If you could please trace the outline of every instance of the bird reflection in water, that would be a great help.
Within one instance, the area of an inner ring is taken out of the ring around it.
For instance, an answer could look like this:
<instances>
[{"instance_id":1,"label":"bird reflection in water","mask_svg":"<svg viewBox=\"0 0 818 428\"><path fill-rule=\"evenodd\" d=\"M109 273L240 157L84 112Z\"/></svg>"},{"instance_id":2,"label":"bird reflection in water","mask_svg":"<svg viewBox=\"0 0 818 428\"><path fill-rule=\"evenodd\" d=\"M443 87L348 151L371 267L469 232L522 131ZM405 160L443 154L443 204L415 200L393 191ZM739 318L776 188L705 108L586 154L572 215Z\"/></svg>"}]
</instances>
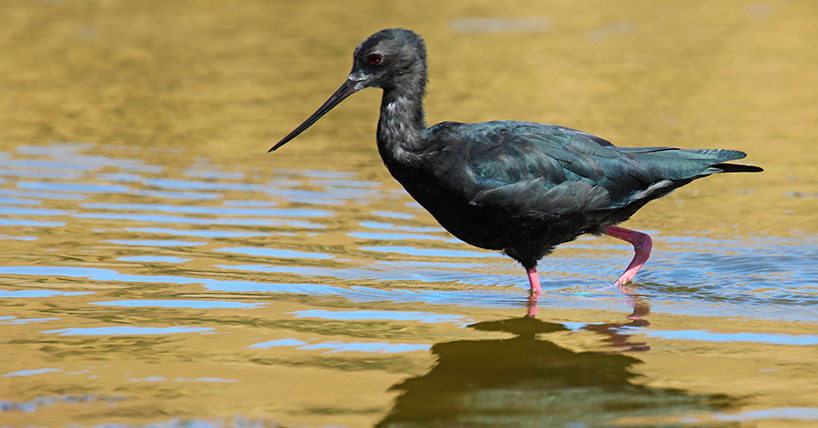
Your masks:
<instances>
[{"instance_id":1,"label":"bird reflection in water","mask_svg":"<svg viewBox=\"0 0 818 428\"><path fill-rule=\"evenodd\" d=\"M640 352L650 350L646 343L633 343L629 335L623 334L622 327L644 326L647 322L640 315L620 324L589 325L581 329L605 335L613 351L578 351L561 346L548 339L548 334L570 331L566 326L525 316L521 318L472 324L467 327L480 331L509 333L513 337L501 339L464 340L435 344L430 351L438 357L435 365L427 374L404 380L391 388L401 392L388 416L378 423L377 427L413 427L594 426L612 423L623 417L667 417L688 412L710 412L734 406L736 399L723 395L691 394L678 389L651 387L640 383L632 368L643 361L632 355L624 355L618 351ZM635 305L634 315L647 310L645 302Z\"/></svg>"}]
</instances>

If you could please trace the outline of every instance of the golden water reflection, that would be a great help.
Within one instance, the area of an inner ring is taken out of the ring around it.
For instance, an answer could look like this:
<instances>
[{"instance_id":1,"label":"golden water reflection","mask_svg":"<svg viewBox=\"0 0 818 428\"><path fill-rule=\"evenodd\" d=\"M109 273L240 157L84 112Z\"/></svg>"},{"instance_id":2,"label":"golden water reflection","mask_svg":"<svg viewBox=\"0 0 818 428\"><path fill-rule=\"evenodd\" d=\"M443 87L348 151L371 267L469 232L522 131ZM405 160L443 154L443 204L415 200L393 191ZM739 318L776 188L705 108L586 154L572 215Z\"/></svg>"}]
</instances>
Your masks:
<instances>
[{"instance_id":1,"label":"golden water reflection","mask_svg":"<svg viewBox=\"0 0 818 428\"><path fill-rule=\"evenodd\" d=\"M609 1L434 2L212 1L11 0L0 3L0 386L0 425L175 426L198 422L221 426L363 426L418 423L424 413L448 422L457 417L487 417L490 423L588 422L647 426L698 423L706 425L813 425L818 418L815 359L818 210L818 151L814 150L818 104L817 3L808 0L695 2ZM628 225L654 234L655 251L634 289L641 303L604 289L629 259L631 250L601 238L584 238L562 247L539 267L544 289L537 320L516 320L526 311L525 276L511 260L454 241L397 186L382 165L373 146L379 94L374 90L355 95L294 142L272 155L263 153L311 112L347 76L353 46L375 30L392 26L411 28L426 37L430 58L428 121L514 119L553 123L588 131L625 146L725 147L746 151L765 173L708 177L644 208Z\"/></svg>"}]
</instances>

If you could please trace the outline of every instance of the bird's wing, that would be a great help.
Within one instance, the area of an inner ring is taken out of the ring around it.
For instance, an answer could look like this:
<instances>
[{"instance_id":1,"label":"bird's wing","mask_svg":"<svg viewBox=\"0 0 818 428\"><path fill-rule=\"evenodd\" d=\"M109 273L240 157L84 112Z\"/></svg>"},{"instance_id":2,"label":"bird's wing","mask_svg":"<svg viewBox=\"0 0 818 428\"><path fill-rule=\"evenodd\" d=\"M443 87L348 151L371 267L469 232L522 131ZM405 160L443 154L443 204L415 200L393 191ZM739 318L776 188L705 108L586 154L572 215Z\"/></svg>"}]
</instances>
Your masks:
<instances>
[{"instance_id":1,"label":"bird's wing","mask_svg":"<svg viewBox=\"0 0 818 428\"><path fill-rule=\"evenodd\" d=\"M449 131L457 133L446 140L455 143L448 149L461 157L468 175L457 181L467 184L471 193L471 203L475 205L504 207L514 212L537 212L550 216L559 216L578 212L611 209L626 205L633 196L648 188L657 181L651 171L628 156L624 156L610 143L598 137L568 128L526 122L502 121L461 125Z\"/></svg>"},{"instance_id":2,"label":"bird's wing","mask_svg":"<svg viewBox=\"0 0 818 428\"><path fill-rule=\"evenodd\" d=\"M694 179L717 172L757 171L761 168L724 163L746 156L743 152L720 149L682 149L663 147L637 148L620 148L596 136L572 129L553 125L514 121L497 121L471 124L444 122L429 129L427 139L439 143L434 150L445 155L433 156L439 181L448 181L453 192L464 196L474 205L490 207L517 213L557 216L600 210L615 210L639 201L654 199Z\"/></svg>"}]
</instances>

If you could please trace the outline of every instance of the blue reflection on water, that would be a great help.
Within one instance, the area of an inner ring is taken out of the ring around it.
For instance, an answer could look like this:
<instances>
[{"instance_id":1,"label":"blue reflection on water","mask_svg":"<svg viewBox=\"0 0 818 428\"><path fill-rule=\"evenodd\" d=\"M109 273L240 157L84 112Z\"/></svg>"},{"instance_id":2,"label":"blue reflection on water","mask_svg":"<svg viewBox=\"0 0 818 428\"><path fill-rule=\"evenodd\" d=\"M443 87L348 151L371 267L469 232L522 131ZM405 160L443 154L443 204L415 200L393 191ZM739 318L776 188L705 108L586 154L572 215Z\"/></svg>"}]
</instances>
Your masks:
<instances>
[{"instance_id":1,"label":"blue reflection on water","mask_svg":"<svg viewBox=\"0 0 818 428\"><path fill-rule=\"evenodd\" d=\"M137 283L197 284L213 290L237 292L264 292L318 295L347 294L345 290L339 287L318 284L278 283L260 283L248 281L228 280L219 280L207 278L195 278L176 276L122 274L114 270L97 268L63 267L31 266L0 266L0 274L25 275L58 277L60 276L86 278L97 281L111 282L110 281Z\"/></svg>"},{"instance_id":2,"label":"blue reflection on water","mask_svg":"<svg viewBox=\"0 0 818 428\"><path fill-rule=\"evenodd\" d=\"M38 221L34 220L20 219L0 218L0 226L18 226L41 227L61 227L66 225L66 222L50 221Z\"/></svg>"},{"instance_id":3,"label":"blue reflection on water","mask_svg":"<svg viewBox=\"0 0 818 428\"><path fill-rule=\"evenodd\" d=\"M331 193L298 189L272 189L266 191L276 199L283 199L290 202L297 203L331 205L342 205L346 203L346 199L355 196L362 197L365 195L360 195L358 191L351 191L347 190L348 195L344 195L337 193Z\"/></svg>"},{"instance_id":4,"label":"blue reflection on water","mask_svg":"<svg viewBox=\"0 0 818 428\"><path fill-rule=\"evenodd\" d=\"M0 235L0 240L7 240L28 241L35 241L40 239L38 237L30 236L18 236Z\"/></svg>"},{"instance_id":5,"label":"blue reflection on water","mask_svg":"<svg viewBox=\"0 0 818 428\"><path fill-rule=\"evenodd\" d=\"M379 188L382 184L378 182L359 180L322 179L320 180L316 180L308 180L308 183L315 186L350 188Z\"/></svg>"},{"instance_id":6,"label":"blue reflection on water","mask_svg":"<svg viewBox=\"0 0 818 428\"><path fill-rule=\"evenodd\" d=\"M152 186L164 189L185 190L224 190L247 191L261 191L265 190L265 186L247 183L232 183L213 181L200 181L184 180L161 178L143 179L144 185Z\"/></svg>"},{"instance_id":7,"label":"blue reflection on water","mask_svg":"<svg viewBox=\"0 0 818 428\"><path fill-rule=\"evenodd\" d=\"M132 256L130 257L121 257L116 259L121 261L142 262L147 262L149 263L154 262L177 263L181 263L188 262L194 259L185 259L177 257L171 256Z\"/></svg>"},{"instance_id":8,"label":"blue reflection on water","mask_svg":"<svg viewBox=\"0 0 818 428\"><path fill-rule=\"evenodd\" d=\"M102 203L84 203L80 206L89 209L115 210L130 211L150 211L193 214L218 215L263 216L286 217L326 217L334 215L332 211L312 209L286 209L264 208L239 208L204 206L176 205L160 204L124 204Z\"/></svg>"},{"instance_id":9,"label":"blue reflection on water","mask_svg":"<svg viewBox=\"0 0 818 428\"><path fill-rule=\"evenodd\" d=\"M224 248L214 249L214 251L233 253L276 258L299 259L319 259L324 260L334 258L334 256L328 254L313 252L305 252L290 250L279 249L259 247L226 247Z\"/></svg>"},{"instance_id":10,"label":"blue reflection on water","mask_svg":"<svg viewBox=\"0 0 818 428\"><path fill-rule=\"evenodd\" d=\"M230 301L204 300L116 300L112 301L89 302L89 304L105 306L142 307L186 308L201 309L221 308L228 309L252 309L264 307L268 303L249 303Z\"/></svg>"},{"instance_id":11,"label":"blue reflection on water","mask_svg":"<svg viewBox=\"0 0 818 428\"><path fill-rule=\"evenodd\" d=\"M11 291L5 290L0 290L0 298L38 298L42 297L65 296L79 295L94 294L94 292L69 292L54 290L35 289L31 290L15 290Z\"/></svg>"},{"instance_id":12,"label":"blue reflection on water","mask_svg":"<svg viewBox=\"0 0 818 428\"><path fill-rule=\"evenodd\" d=\"M245 178L245 174L241 172L232 172L209 170L188 170L184 172L184 176L185 175L192 178L213 179L224 180L241 180Z\"/></svg>"},{"instance_id":13,"label":"blue reflection on water","mask_svg":"<svg viewBox=\"0 0 818 428\"><path fill-rule=\"evenodd\" d=\"M284 339L272 340L258 343L251 345L247 346L247 348L264 349L275 347L294 347L308 344L306 342L292 338L286 338Z\"/></svg>"},{"instance_id":14,"label":"blue reflection on water","mask_svg":"<svg viewBox=\"0 0 818 428\"><path fill-rule=\"evenodd\" d=\"M495 253L487 253L472 251L429 248L419 248L407 246L369 246L365 247L360 247L361 250L388 253L396 253L416 256L429 257L468 257L475 258L500 257Z\"/></svg>"},{"instance_id":15,"label":"blue reflection on water","mask_svg":"<svg viewBox=\"0 0 818 428\"><path fill-rule=\"evenodd\" d=\"M61 318L36 318L20 319L12 316L10 317L0 317L0 325L20 325L37 323L41 323L58 320Z\"/></svg>"},{"instance_id":16,"label":"blue reflection on water","mask_svg":"<svg viewBox=\"0 0 818 428\"><path fill-rule=\"evenodd\" d=\"M150 214L122 213L79 213L71 215L72 217L83 218L117 220L147 222L148 223L170 223L191 224L214 225L212 224L227 225L258 226L285 227L291 227L309 229L325 229L325 225L310 222L301 220L283 219L249 218L203 218Z\"/></svg>"},{"instance_id":17,"label":"blue reflection on water","mask_svg":"<svg viewBox=\"0 0 818 428\"><path fill-rule=\"evenodd\" d=\"M420 234L409 234L385 232L351 232L346 234L348 236L362 239L373 240L382 240L386 241L401 240L434 240L452 243L457 243L462 242L455 238L444 236L439 236Z\"/></svg>"},{"instance_id":18,"label":"blue reflection on water","mask_svg":"<svg viewBox=\"0 0 818 428\"><path fill-rule=\"evenodd\" d=\"M15 159L11 160L3 160L2 166L15 168L34 169L61 170L61 174L67 171L80 171L93 170L98 168L77 164L73 164L64 160L60 161L54 161L39 159Z\"/></svg>"},{"instance_id":19,"label":"blue reflection on water","mask_svg":"<svg viewBox=\"0 0 818 428\"><path fill-rule=\"evenodd\" d=\"M0 197L0 204L9 205L41 205L43 201L39 200L9 197Z\"/></svg>"},{"instance_id":20,"label":"blue reflection on water","mask_svg":"<svg viewBox=\"0 0 818 428\"><path fill-rule=\"evenodd\" d=\"M328 342L307 345L297 348L304 350L326 350L326 353L354 352L373 353L401 353L419 351L428 351L432 345L422 344L412 344L398 343L396 344L384 342L352 342L330 341Z\"/></svg>"},{"instance_id":21,"label":"blue reflection on water","mask_svg":"<svg viewBox=\"0 0 818 428\"><path fill-rule=\"evenodd\" d=\"M408 281L439 282L451 281L463 284L486 285L494 286L501 285L521 285L525 280L522 275L487 274L482 272L469 272L466 267L476 267L471 264L463 264L463 270L455 270L457 264L449 263L420 263L416 266L423 269L406 269L406 265L413 266L407 262L379 262L366 267L332 268L297 266L241 265L216 265L215 267L225 269L269 273L286 273L298 275L306 278L319 277L332 277L350 281L359 280L372 280L382 282Z\"/></svg>"},{"instance_id":22,"label":"blue reflection on water","mask_svg":"<svg viewBox=\"0 0 818 428\"><path fill-rule=\"evenodd\" d=\"M96 178L103 180L111 181L132 182L136 182L140 180L141 176L136 174L124 173L102 173L96 175Z\"/></svg>"},{"instance_id":23,"label":"blue reflection on water","mask_svg":"<svg viewBox=\"0 0 818 428\"><path fill-rule=\"evenodd\" d=\"M196 278L176 276L122 274L111 269L67 267L24 266L0 267L0 274L25 275L59 277L77 277L106 282L188 284L197 284L215 291L284 293L320 296L332 295L358 302L384 301L405 302L423 302L427 303L508 307L510 305L516 305L524 300L522 296L508 291L461 290L455 293L442 290L432 290L384 289L356 286L346 288L321 284L297 283L264 283L235 280L219 280L208 278Z\"/></svg>"},{"instance_id":24,"label":"blue reflection on water","mask_svg":"<svg viewBox=\"0 0 818 428\"><path fill-rule=\"evenodd\" d=\"M271 201L251 200L224 200L223 205L227 206L250 207L268 207L278 205L278 202Z\"/></svg>"},{"instance_id":25,"label":"blue reflection on water","mask_svg":"<svg viewBox=\"0 0 818 428\"><path fill-rule=\"evenodd\" d=\"M20 178L56 179L75 179L83 176L80 173L72 171L46 171L30 170L0 169L0 176Z\"/></svg>"},{"instance_id":26,"label":"blue reflection on water","mask_svg":"<svg viewBox=\"0 0 818 428\"><path fill-rule=\"evenodd\" d=\"M121 245L146 246L158 247L195 246L202 246L207 244L207 242L179 241L177 240L104 240L99 242L106 242Z\"/></svg>"},{"instance_id":27,"label":"blue reflection on water","mask_svg":"<svg viewBox=\"0 0 818 428\"><path fill-rule=\"evenodd\" d=\"M372 214L377 216L390 218L405 219L411 219L415 217L414 215L406 213L393 212L389 211L372 211Z\"/></svg>"},{"instance_id":28,"label":"blue reflection on water","mask_svg":"<svg viewBox=\"0 0 818 428\"><path fill-rule=\"evenodd\" d=\"M163 376L147 376L149 377L141 378L128 378L127 380L131 382L164 382L168 380Z\"/></svg>"},{"instance_id":29,"label":"blue reflection on water","mask_svg":"<svg viewBox=\"0 0 818 428\"><path fill-rule=\"evenodd\" d=\"M350 172L325 170L289 169L276 169L276 173L282 175L293 175L301 177L328 179L346 179L353 178L355 174Z\"/></svg>"},{"instance_id":30,"label":"blue reflection on water","mask_svg":"<svg viewBox=\"0 0 818 428\"><path fill-rule=\"evenodd\" d=\"M52 368L44 368L40 369L34 369L22 370L11 372L4 374L0 377L9 377L28 376L37 375L46 373L57 372L62 372L62 369Z\"/></svg>"},{"instance_id":31,"label":"blue reflection on water","mask_svg":"<svg viewBox=\"0 0 818 428\"><path fill-rule=\"evenodd\" d=\"M748 410L735 414L718 413L713 416L720 421L733 421L737 422L763 420L801 420L818 421L818 408L810 407L781 407L777 408L772 408L756 410Z\"/></svg>"},{"instance_id":32,"label":"blue reflection on water","mask_svg":"<svg viewBox=\"0 0 818 428\"><path fill-rule=\"evenodd\" d=\"M387 223L371 221L364 221L359 223L359 225L370 229L386 229L396 231L423 232L445 232L445 230L439 227L420 227L401 225L396 225L391 223Z\"/></svg>"},{"instance_id":33,"label":"blue reflection on water","mask_svg":"<svg viewBox=\"0 0 818 428\"><path fill-rule=\"evenodd\" d=\"M94 336L101 335L120 336L143 335L163 335L168 334L191 333L205 332L214 330L213 328L205 327L189 327L183 326L161 327L146 327L124 326L113 326L109 327L81 328L71 328L41 331L42 333L51 334L57 334L61 336Z\"/></svg>"},{"instance_id":34,"label":"blue reflection on water","mask_svg":"<svg viewBox=\"0 0 818 428\"><path fill-rule=\"evenodd\" d=\"M139 190L134 192L135 195L145 196L162 199L183 199L206 200L214 200L222 198L224 196L216 193L196 192L189 192L150 190Z\"/></svg>"},{"instance_id":35,"label":"blue reflection on water","mask_svg":"<svg viewBox=\"0 0 818 428\"><path fill-rule=\"evenodd\" d=\"M37 190L43 190L63 192L90 193L128 193L131 189L129 186L94 183L81 183L59 182L18 181L17 186L24 189Z\"/></svg>"},{"instance_id":36,"label":"blue reflection on water","mask_svg":"<svg viewBox=\"0 0 818 428\"><path fill-rule=\"evenodd\" d=\"M770 334L745 332L735 333L717 333L701 330L685 330L669 331L647 330L639 330L639 333L651 337L656 337L664 339L673 339L714 342L752 342L781 345L788 345L805 346L818 345L818 335L804 335Z\"/></svg>"},{"instance_id":37,"label":"blue reflection on water","mask_svg":"<svg viewBox=\"0 0 818 428\"><path fill-rule=\"evenodd\" d=\"M359 310L349 311L332 311L317 309L290 312L298 318L316 318L334 320L382 320L405 321L416 321L424 323L453 323L461 325L471 320L466 319L461 315L438 314L429 312L397 311Z\"/></svg>"},{"instance_id":38,"label":"blue reflection on water","mask_svg":"<svg viewBox=\"0 0 818 428\"><path fill-rule=\"evenodd\" d=\"M82 200L86 199L86 195L69 193L56 193L44 192L24 191L8 189L0 189L0 195L20 196L22 197L51 200Z\"/></svg>"},{"instance_id":39,"label":"blue reflection on water","mask_svg":"<svg viewBox=\"0 0 818 428\"><path fill-rule=\"evenodd\" d=\"M250 237L266 236L270 234L263 232L241 231L208 230L206 229L178 229L151 227L136 227L132 228L125 228L126 231L139 233L168 234L179 236L193 236L198 237L221 238Z\"/></svg>"}]
</instances>

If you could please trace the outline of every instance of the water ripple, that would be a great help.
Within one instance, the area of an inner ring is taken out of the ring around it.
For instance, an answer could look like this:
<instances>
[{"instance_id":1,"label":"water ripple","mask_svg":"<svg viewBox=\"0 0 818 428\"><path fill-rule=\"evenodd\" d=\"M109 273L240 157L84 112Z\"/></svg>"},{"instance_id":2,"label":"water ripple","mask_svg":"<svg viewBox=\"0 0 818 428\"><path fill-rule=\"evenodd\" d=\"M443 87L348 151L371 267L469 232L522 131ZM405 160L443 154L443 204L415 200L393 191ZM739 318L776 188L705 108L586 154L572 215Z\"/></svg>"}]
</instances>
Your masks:
<instances>
[{"instance_id":1,"label":"water ripple","mask_svg":"<svg viewBox=\"0 0 818 428\"><path fill-rule=\"evenodd\" d=\"M152 211L191 214L222 215L249 216L297 217L325 217L334 215L333 212L325 210L286 209L258 208L235 208L204 206L174 205L160 204L124 204L102 203L84 203L80 204L83 208L92 209L130 211Z\"/></svg>"},{"instance_id":2,"label":"water ripple","mask_svg":"<svg viewBox=\"0 0 818 428\"><path fill-rule=\"evenodd\" d=\"M45 334L57 334L61 336L130 336L153 335L162 335L186 333L195 333L208 332L214 330L212 328L177 326L169 327L147 327L125 326L113 326L109 327L69 328L41 331Z\"/></svg>"}]
</instances>

